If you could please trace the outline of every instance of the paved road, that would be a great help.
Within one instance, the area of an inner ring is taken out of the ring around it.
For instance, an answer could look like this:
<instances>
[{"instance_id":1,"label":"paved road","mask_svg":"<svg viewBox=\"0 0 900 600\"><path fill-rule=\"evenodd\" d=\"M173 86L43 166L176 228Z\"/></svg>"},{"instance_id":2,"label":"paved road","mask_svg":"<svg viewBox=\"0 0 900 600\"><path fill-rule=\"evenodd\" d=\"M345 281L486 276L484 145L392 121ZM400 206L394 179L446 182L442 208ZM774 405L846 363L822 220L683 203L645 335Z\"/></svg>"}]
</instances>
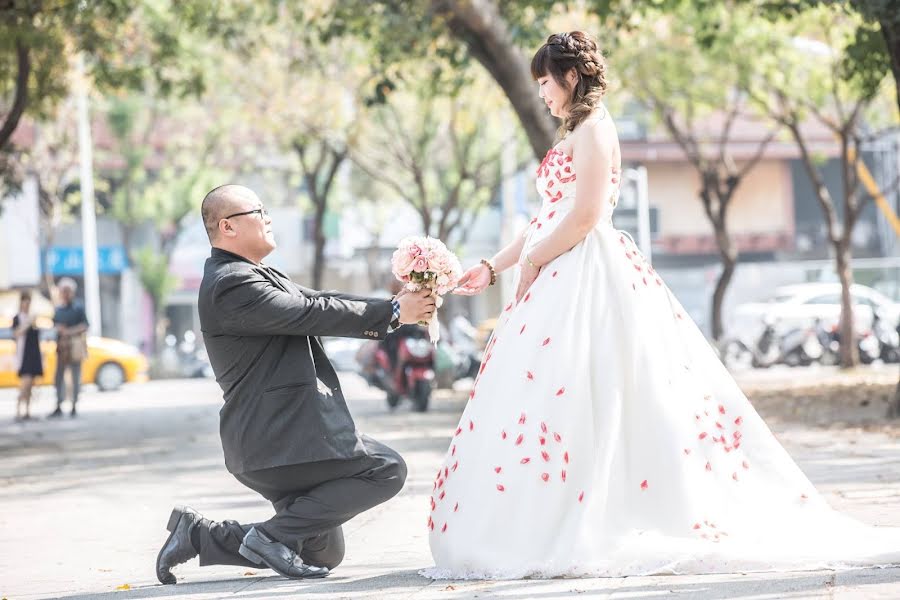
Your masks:
<instances>
[{"instance_id":1,"label":"paved road","mask_svg":"<svg viewBox=\"0 0 900 600\"><path fill-rule=\"evenodd\" d=\"M424 525L433 469L443 453L463 403L457 397L440 397L431 412L420 416L402 407L395 415L385 412L382 396L350 374L341 377L361 429L398 449L410 464L408 484L398 498L351 521L346 527L349 548L343 566L324 581L292 582L263 571L228 567L199 568L195 563L180 567L178 586L158 586L153 570L156 553L165 536L165 522L173 502L185 502L212 518L265 519L269 509L255 494L239 485L224 469L217 429L220 394L214 382L204 380L162 381L105 394L87 390L79 419L13 424L14 393L0 389L0 597L12 599L61 597L84 598L280 598L313 593L315 598L555 598L560 597L629 598L900 598L900 569L782 574L495 582L431 582L418 576L416 570L431 565ZM822 431L779 423L776 433L832 504L863 520L900 526L900 441L886 434L854 430ZM52 394L46 388L35 406L39 415L50 412Z\"/></svg>"}]
</instances>

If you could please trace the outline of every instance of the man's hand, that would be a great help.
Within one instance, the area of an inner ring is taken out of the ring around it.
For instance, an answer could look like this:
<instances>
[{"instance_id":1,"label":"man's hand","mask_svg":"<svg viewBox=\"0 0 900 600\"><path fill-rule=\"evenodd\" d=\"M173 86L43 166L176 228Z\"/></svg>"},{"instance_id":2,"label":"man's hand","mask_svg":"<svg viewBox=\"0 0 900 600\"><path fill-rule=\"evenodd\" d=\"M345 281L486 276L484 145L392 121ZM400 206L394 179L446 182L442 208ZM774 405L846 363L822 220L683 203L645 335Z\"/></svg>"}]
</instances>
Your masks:
<instances>
[{"instance_id":1,"label":"man's hand","mask_svg":"<svg viewBox=\"0 0 900 600\"><path fill-rule=\"evenodd\" d=\"M400 306L400 314L399 321L403 324L413 324L422 321L428 321L434 312L435 308L435 300L429 289L425 289L415 292L410 292L396 298Z\"/></svg>"}]
</instances>

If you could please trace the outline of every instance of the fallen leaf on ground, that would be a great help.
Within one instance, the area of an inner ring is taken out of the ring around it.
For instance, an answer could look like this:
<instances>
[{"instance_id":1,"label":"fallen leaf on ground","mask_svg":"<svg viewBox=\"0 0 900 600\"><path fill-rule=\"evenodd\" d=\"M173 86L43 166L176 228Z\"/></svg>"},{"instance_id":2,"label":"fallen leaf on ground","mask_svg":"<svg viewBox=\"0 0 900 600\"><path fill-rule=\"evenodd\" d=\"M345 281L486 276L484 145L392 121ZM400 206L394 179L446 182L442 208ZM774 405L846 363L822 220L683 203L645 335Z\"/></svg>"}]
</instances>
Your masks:
<instances>
[{"instance_id":1,"label":"fallen leaf on ground","mask_svg":"<svg viewBox=\"0 0 900 600\"><path fill-rule=\"evenodd\" d=\"M117 592L118 591L123 591L130 590L131 586L130 585L126 583L115 588Z\"/></svg>"},{"instance_id":2,"label":"fallen leaf on ground","mask_svg":"<svg viewBox=\"0 0 900 600\"><path fill-rule=\"evenodd\" d=\"M243 574L245 576L255 576L256 574L257 573L250 571L248 571Z\"/></svg>"}]
</instances>

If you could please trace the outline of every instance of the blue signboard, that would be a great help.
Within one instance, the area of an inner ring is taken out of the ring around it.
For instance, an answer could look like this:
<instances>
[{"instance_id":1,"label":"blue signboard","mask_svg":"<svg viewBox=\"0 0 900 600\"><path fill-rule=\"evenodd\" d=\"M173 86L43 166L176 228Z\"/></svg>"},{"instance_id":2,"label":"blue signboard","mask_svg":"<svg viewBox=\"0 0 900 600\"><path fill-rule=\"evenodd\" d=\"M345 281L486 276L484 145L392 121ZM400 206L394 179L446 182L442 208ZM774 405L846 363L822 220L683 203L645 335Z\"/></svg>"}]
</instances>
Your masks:
<instances>
[{"instance_id":1,"label":"blue signboard","mask_svg":"<svg viewBox=\"0 0 900 600\"><path fill-rule=\"evenodd\" d=\"M42 267L49 268L52 275L82 275L84 268L83 247L67 247L55 246L43 253ZM103 274L118 274L128 267L128 262L124 247L120 245L113 246L99 246L98 251L98 271Z\"/></svg>"}]
</instances>

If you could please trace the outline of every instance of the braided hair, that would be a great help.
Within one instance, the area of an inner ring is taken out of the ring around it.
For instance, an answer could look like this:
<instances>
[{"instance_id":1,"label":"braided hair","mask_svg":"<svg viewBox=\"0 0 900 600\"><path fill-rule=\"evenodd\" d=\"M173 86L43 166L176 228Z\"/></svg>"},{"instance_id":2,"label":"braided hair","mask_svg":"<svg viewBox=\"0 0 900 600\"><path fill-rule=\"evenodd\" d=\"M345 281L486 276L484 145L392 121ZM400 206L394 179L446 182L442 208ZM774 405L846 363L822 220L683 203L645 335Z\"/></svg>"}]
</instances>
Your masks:
<instances>
[{"instance_id":1,"label":"braided hair","mask_svg":"<svg viewBox=\"0 0 900 600\"><path fill-rule=\"evenodd\" d=\"M560 138L583 122L599 104L607 89L606 72L606 62L595 40L585 33L580 31L550 35L546 42L536 52L531 63L531 72L534 79L550 74L563 89L570 89L572 94L567 109L567 114L558 132ZM578 78L574 86L569 86L565 76L574 68Z\"/></svg>"}]
</instances>

